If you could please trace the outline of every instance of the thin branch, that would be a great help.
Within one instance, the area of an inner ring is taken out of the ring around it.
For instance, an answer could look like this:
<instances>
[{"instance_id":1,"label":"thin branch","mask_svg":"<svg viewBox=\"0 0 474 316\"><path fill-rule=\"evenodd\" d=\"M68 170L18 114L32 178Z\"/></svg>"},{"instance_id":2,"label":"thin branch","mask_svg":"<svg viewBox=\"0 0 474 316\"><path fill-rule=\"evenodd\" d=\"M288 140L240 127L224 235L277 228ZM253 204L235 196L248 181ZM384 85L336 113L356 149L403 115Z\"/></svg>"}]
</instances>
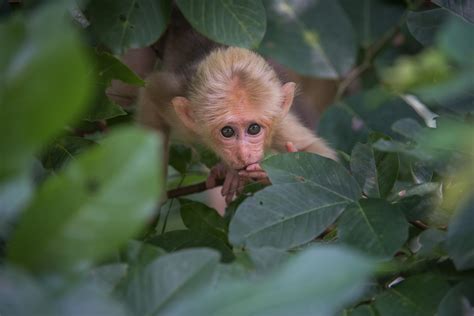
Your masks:
<instances>
[{"instance_id":1,"label":"thin branch","mask_svg":"<svg viewBox=\"0 0 474 316\"><path fill-rule=\"evenodd\" d=\"M221 181L217 181L216 185L213 187L207 187L206 182L202 182L195 184L183 187L179 187L175 189L172 189L167 192L167 197L170 199L201 192L220 186L223 184L223 180L219 180Z\"/></svg>"},{"instance_id":2,"label":"thin branch","mask_svg":"<svg viewBox=\"0 0 474 316\"><path fill-rule=\"evenodd\" d=\"M399 32L401 25L405 22L406 14L396 26L385 33L382 37L366 50L363 62L359 65L353 69L349 73L341 82L338 87L336 95L336 100L338 100L342 97L349 86L359 77L366 71L372 67L372 64L375 58L382 50Z\"/></svg>"}]
</instances>

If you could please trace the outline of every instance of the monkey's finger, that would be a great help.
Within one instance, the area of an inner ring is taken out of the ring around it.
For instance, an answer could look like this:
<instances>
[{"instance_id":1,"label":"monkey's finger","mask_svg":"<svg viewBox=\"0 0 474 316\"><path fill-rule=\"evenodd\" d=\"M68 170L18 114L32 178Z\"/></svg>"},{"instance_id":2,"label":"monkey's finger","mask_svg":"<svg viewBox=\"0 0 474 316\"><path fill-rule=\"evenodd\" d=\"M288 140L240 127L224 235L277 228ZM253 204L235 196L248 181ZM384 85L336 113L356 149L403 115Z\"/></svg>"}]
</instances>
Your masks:
<instances>
[{"instance_id":1,"label":"monkey's finger","mask_svg":"<svg viewBox=\"0 0 474 316\"><path fill-rule=\"evenodd\" d=\"M240 177L237 175L235 176L234 176L231 184L229 190L229 194L230 194L234 195L237 191L239 186L240 181Z\"/></svg>"},{"instance_id":2,"label":"monkey's finger","mask_svg":"<svg viewBox=\"0 0 474 316\"><path fill-rule=\"evenodd\" d=\"M243 193L246 183L247 185L248 179L244 177L239 177L239 182L237 190L237 194L239 195Z\"/></svg>"},{"instance_id":3,"label":"monkey's finger","mask_svg":"<svg viewBox=\"0 0 474 316\"><path fill-rule=\"evenodd\" d=\"M228 172L226 176L224 182L221 192L222 197L227 195L232 184L233 180L236 175L232 172Z\"/></svg>"},{"instance_id":4,"label":"monkey's finger","mask_svg":"<svg viewBox=\"0 0 474 316\"><path fill-rule=\"evenodd\" d=\"M264 171L239 171L239 175L243 177L255 179L267 178L268 177L266 172Z\"/></svg>"},{"instance_id":5,"label":"monkey's finger","mask_svg":"<svg viewBox=\"0 0 474 316\"><path fill-rule=\"evenodd\" d=\"M206 186L208 189L216 187L217 183L218 171L217 169L212 168L208 177L206 180Z\"/></svg>"},{"instance_id":6,"label":"monkey's finger","mask_svg":"<svg viewBox=\"0 0 474 316\"><path fill-rule=\"evenodd\" d=\"M250 165L245 168L245 171L263 171L263 170L260 165L259 163L255 163Z\"/></svg>"},{"instance_id":7,"label":"monkey's finger","mask_svg":"<svg viewBox=\"0 0 474 316\"><path fill-rule=\"evenodd\" d=\"M232 202L234 196L234 192L230 193L229 193L225 196L225 200L227 206L228 205Z\"/></svg>"},{"instance_id":8,"label":"monkey's finger","mask_svg":"<svg viewBox=\"0 0 474 316\"><path fill-rule=\"evenodd\" d=\"M298 152L298 151L292 142L287 142L285 145L286 148L288 153Z\"/></svg>"}]
</instances>

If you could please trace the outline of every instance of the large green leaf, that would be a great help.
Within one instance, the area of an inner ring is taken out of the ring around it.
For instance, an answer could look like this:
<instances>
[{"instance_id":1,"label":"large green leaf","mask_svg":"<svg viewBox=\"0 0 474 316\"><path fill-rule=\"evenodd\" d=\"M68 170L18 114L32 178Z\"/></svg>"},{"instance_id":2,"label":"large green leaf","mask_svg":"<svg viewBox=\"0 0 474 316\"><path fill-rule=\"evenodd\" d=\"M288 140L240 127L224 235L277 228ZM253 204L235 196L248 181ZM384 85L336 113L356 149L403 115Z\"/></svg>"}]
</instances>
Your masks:
<instances>
[{"instance_id":1,"label":"large green leaf","mask_svg":"<svg viewBox=\"0 0 474 316\"><path fill-rule=\"evenodd\" d=\"M456 17L452 17L446 24L438 39L438 46L450 57L462 64L474 66L474 25ZM474 4L472 10L474 13Z\"/></svg>"},{"instance_id":2,"label":"large green leaf","mask_svg":"<svg viewBox=\"0 0 474 316\"><path fill-rule=\"evenodd\" d=\"M437 276L425 274L421 274L409 278L403 281L399 284L378 295L375 300L375 305L380 315L389 316L431 316L436 314L438 304L449 289L448 283Z\"/></svg>"},{"instance_id":3,"label":"large green leaf","mask_svg":"<svg viewBox=\"0 0 474 316\"><path fill-rule=\"evenodd\" d=\"M469 316L472 311L474 304L474 279L471 278L463 281L458 284L449 291L439 304L438 313L439 316L443 316L462 315Z\"/></svg>"},{"instance_id":4,"label":"large green leaf","mask_svg":"<svg viewBox=\"0 0 474 316\"><path fill-rule=\"evenodd\" d=\"M350 163L352 174L361 187L365 195L369 197L382 198L387 197L394 185L398 175L399 165L399 161L398 154L394 153L381 152L376 150L369 144L361 144L359 143L353 148Z\"/></svg>"},{"instance_id":5,"label":"large green leaf","mask_svg":"<svg viewBox=\"0 0 474 316\"><path fill-rule=\"evenodd\" d=\"M13 262L34 270L76 269L86 267L93 261L112 253L136 232L153 211L161 190L159 161L158 154L160 148L158 140L154 134L130 126L113 132L97 147L93 148L68 165L58 176L51 177L43 184L21 219L9 245L9 258Z\"/></svg>"},{"instance_id":6,"label":"large green leaf","mask_svg":"<svg viewBox=\"0 0 474 316\"><path fill-rule=\"evenodd\" d=\"M359 42L363 47L367 48L392 28L395 28L399 22L404 12L404 6L397 3L380 0L364 0L360 1L346 0L339 0L343 9L347 12L358 37Z\"/></svg>"},{"instance_id":7,"label":"large green leaf","mask_svg":"<svg viewBox=\"0 0 474 316\"><path fill-rule=\"evenodd\" d=\"M220 252L224 262L228 262L234 260L234 255L229 245L221 238L217 237L215 235L205 231L183 230L176 230L155 236L149 242L169 252L190 248L198 248L205 247L212 248Z\"/></svg>"},{"instance_id":8,"label":"large green leaf","mask_svg":"<svg viewBox=\"0 0 474 316\"><path fill-rule=\"evenodd\" d=\"M176 3L186 18L195 29L209 38L217 42L232 46L249 47L254 47L259 44L265 34L266 24L266 14L263 6L261 0L243 0L239 1L225 0L192 1L186 0L177 0Z\"/></svg>"},{"instance_id":9,"label":"large green leaf","mask_svg":"<svg viewBox=\"0 0 474 316\"><path fill-rule=\"evenodd\" d=\"M409 12L407 16L407 24L408 28L417 41L426 46L434 45L436 35L442 28L442 26L445 21L450 15L448 11L441 9L433 9L433 10Z\"/></svg>"},{"instance_id":10,"label":"large green leaf","mask_svg":"<svg viewBox=\"0 0 474 316\"><path fill-rule=\"evenodd\" d=\"M225 219L219 215L215 209L209 207L205 204L187 199L180 199L180 212L183 222L187 228L199 232L205 232L214 235L223 240L227 240L227 225Z\"/></svg>"},{"instance_id":11,"label":"large green leaf","mask_svg":"<svg viewBox=\"0 0 474 316\"><path fill-rule=\"evenodd\" d=\"M48 140L61 131L64 126L78 116L84 107L90 93L88 74L91 70L91 66L77 34L68 22L61 17L65 11L53 6L46 6L24 20L17 17L12 18L0 26L0 39L2 46L0 57L0 104L2 109L0 119L0 152L2 152L2 162L0 168L0 179L22 169L34 153Z\"/></svg>"},{"instance_id":12,"label":"large green leaf","mask_svg":"<svg viewBox=\"0 0 474 316\"><path fill-rule=\"evenodd\" d=\"M469 269L474 267L474 235L472 230L472 226L474 222L474 198L472 198L465 202L457 211L456 217L452 221L448 227L448 232L446 244L448 253L451 257L459 270Z\"/></svg>"},{"instance_id":13,"label":"large green leaf","mask_svg":"<svg viewBox=\"0 0 474 316\"><path fill-rule=\"evenodd\" d=\"M240 279L220 286L214 291L197 293L194 297L177 303L165 311L163 315L179 316L184 315L222 315L235 316L268 315L276 316L291 315L331 315L361 295L368 277L373 272L373 266L370 261L348 249L336 247L313 247L296 255L283 265L264 278L247 281Z\"/></svg>"},{"instance_id":14,"label":"large green leaf","mask_svg":"<svg viewBox=\"0 0 474 316\"><path fill-rule=\"evenodd\" d=\"M142 267L124 284L122 289L125 301L133 312L134 315L160 315L163 308L173 300L177 300L181 303L186 301L181 299L194 290L197 291L210 283L218 265L219 259L219 255L214 251L207 249L194 249L190 250L185 250L163 256Z\"/></svg>"},{"instance_id":15,"label":"large green leaf","mask_svg":"<svg viewBox=\"0 0 474 316\"><path fill-rule=\"evenodd\" d=\"M77 34L68 22L62 18L64 10L55 6L45 6L25 18L15 15L3 20L0 26L0 82L0 150L1 154L0 175L0 235L8 235L10 225L29 199L33 190L31 175L31 167L33 156L44 143L60 132L65 125L72 122L86 105L91 87L87 75L91 66Z\"/></svg>"},{"instance_id":16,"label":"large green leaf","mask_svg":"<svg viewBox=\"0 0 474 316\"><path fill-rule=\"evenodd\" d=\"M271 58L303 75L328 78L340 78L350 71L355 62L356 54L356 41L352 26L346 14L337 1L309 1L287 0L268 0L264 2L268 16L268 28L259 50L264 55Z\"/></svg>"},{"instance_id":17,"label":"large green leaf","mask_svg":"<svg viewBox=\"0 0 474 316\"><path fill-rule=\"evenodd\" d=\"M165 30L169 20L171 11L171 0L162 0L158 1L152 0L104 0L102 1L90 1L87 7L86 13L90 23L90 30L97 36L100 41L117 54L121 54L130 48L138 48L148 46L158 40L161 35Z\"/></svg>"},{"instance_id":18,"label":"large green leaf","mask_svg":"<svg viewBox=\"0 0 474 316\"><path fill-rule=\"evenodd\" d=\"M360 203L349 206L339 220L338 231L339 240L344 243L364 251L375 256L390 257L394 255L408 238L408 223L403 214L399 208L383 200L373 199L363 199L358 202Z\"/></svg>"},{"instance_id":19,"label":"large green leaf","mask_svg":"<svg viewBox=\"0 0 474 316\"><path fill-rule=\"evenodd\" d=\"M461 16L472 23L474 23L474 5L471 0L433 0L433 2Z\"/></svg>"},{"instance_id":20,"label":"large green leaf","mask_svg":"<svg viewBox=\"0 0 474 316\"><path fill-rule=\"evenodd\" d=\"M355 181L341 165L329 159L314 154L301 152L302 153L284 154L271 157L263 162L263 167L267 172L273 185L246 199L239 207L230 224L229 231L230 242L236 245L244 245L248 247L273 246L277 248L287 249L300 245L313 239L323 232L328 226L332 224L346 206L360 198L360 189Z\"/></svg>"},{"instance_id":21,"label":"large green leaf","mask_svg":"<svg viewBox=\"0 0 474 316\"><path fill-rule=\"evenodd\" d=\"M86 280L81 280L77 283L70 280L55 278L54 282L38 282L41 280L35 279L28 275L19 271L5 268L0 271L0 314L5 315L58 315L79 316L83 315L98 316L108 315L125 316L127 314L123 305L110 297L106 288L102 287L99 283Z\"/></svg>"}]
</instances>

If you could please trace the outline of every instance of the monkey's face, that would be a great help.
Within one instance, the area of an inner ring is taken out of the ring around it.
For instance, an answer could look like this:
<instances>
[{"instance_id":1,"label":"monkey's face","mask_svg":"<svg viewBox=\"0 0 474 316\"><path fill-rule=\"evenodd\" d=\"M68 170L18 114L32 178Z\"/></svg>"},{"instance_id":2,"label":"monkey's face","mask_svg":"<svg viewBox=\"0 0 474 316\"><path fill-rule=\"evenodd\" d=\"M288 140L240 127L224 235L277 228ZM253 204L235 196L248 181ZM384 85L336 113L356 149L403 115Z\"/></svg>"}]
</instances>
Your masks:
<instances>
[{"instance_id":1,"label":"monkey's face","mask_svg":"<svg viewBox=\"0 0 474 316\"><path fill-rule=\"evenodd\" d=\"M246 119L241 115L236 119L227 120L212 128L210 138L212 139L210 145L217 155L231 168L237 170L243 169L247 166L259 162L264 156L266 139L269 133L268 126L265 121L259 120L255 117Z\"/></svg>"}]
</instances>

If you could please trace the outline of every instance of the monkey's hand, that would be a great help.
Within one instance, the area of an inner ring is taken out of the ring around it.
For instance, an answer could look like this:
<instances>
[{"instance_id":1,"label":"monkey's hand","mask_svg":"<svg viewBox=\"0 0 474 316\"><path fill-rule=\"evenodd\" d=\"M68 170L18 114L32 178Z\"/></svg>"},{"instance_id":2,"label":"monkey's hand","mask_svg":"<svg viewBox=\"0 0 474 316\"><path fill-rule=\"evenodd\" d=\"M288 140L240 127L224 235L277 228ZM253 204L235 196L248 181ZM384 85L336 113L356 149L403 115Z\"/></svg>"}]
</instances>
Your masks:
<instances>
[{"instance_id":1,"label":"monkey's hand","mask_svg":"<svg viewBox=\"0 0 474 316\"><path fill-rule=\"evenodd\" d=\"M239 176L249 178L255 181L265 184L269 184L271 183L266 172L262 169L259 163L255 163L246 167L246 169L244 170L239 171ZM287 152L296 152L298 151L292 142L287 142L285 145Z\"/></svg>"},{"instance_id":2,"label":"monkey's hand","mask_svg":"<svg viewBox=\"0 0 474 316\"><path fill-rule=\"evenodd\" d=\"M224 196L227 205L231 202L236 194L240 194L242 192L245 185L249 179L239 176L238 171L231 169L229 169L224 163L220 163L211 168L209 177L207 178L206 185L208 189L218 186L218 180L224 180L221 192L222 196Z\"/></svg>"}]
</instances>

